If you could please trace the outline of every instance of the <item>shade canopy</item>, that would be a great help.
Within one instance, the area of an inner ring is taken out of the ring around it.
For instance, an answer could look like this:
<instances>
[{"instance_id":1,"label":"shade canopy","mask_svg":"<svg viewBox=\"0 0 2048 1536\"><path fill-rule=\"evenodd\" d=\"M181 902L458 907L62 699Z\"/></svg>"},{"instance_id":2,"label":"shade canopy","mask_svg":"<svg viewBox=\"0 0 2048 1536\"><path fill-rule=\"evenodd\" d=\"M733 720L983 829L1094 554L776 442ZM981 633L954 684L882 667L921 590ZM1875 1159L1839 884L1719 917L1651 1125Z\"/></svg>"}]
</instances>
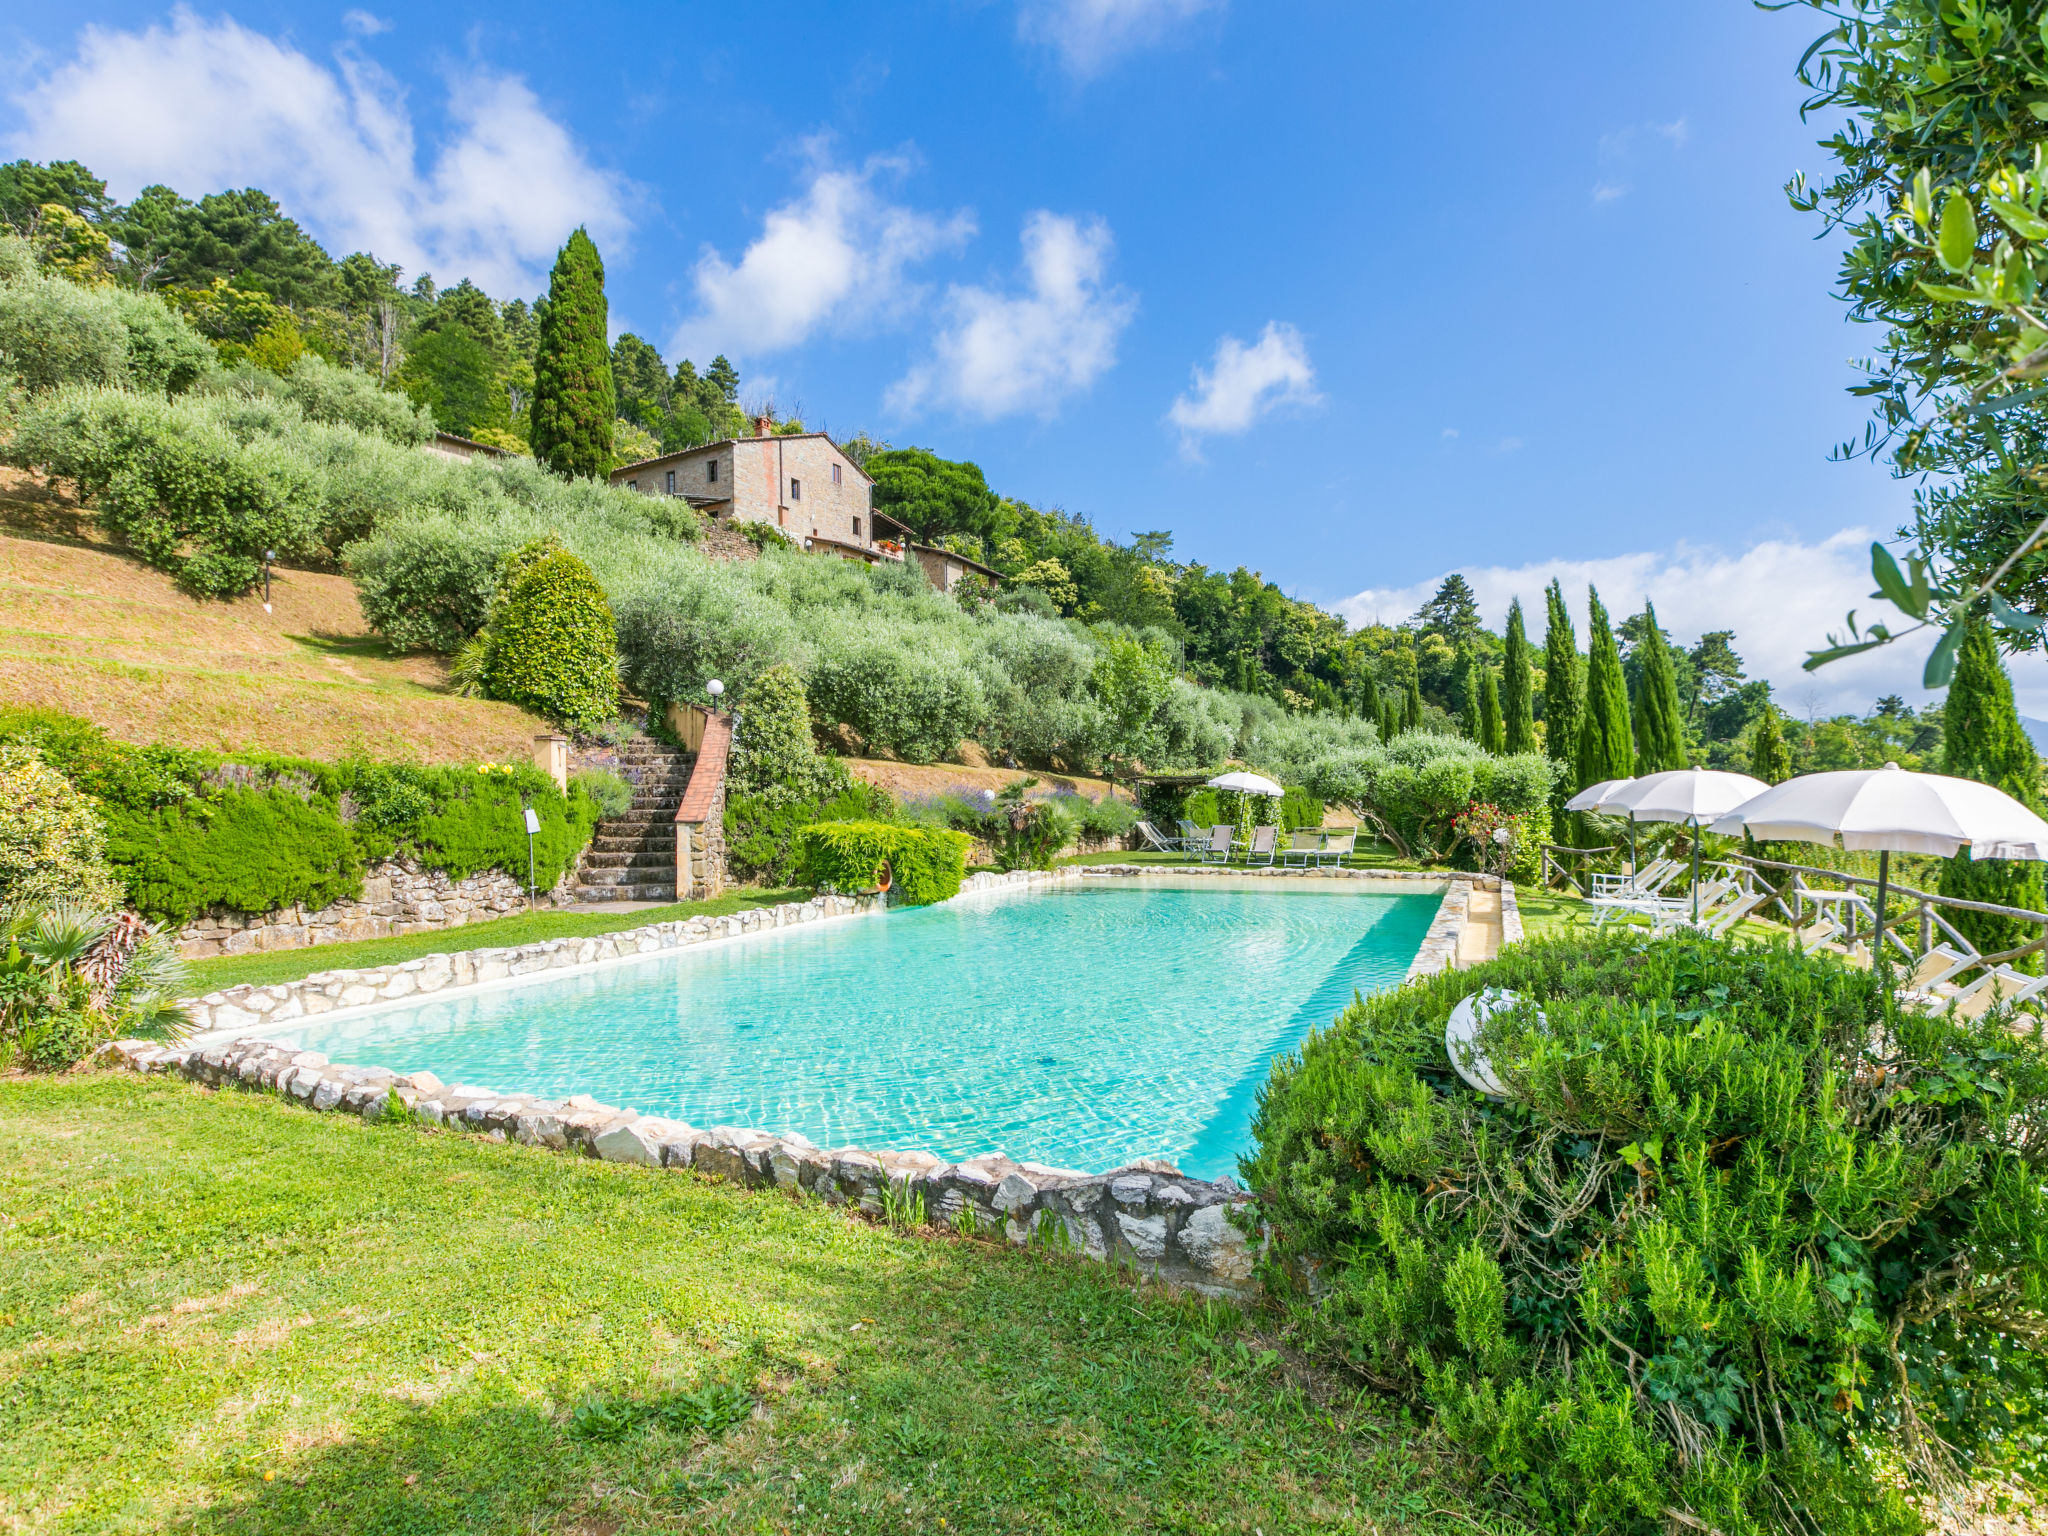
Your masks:
<instances>
[{"instance_id":1,"label":"shade canopy","mask_svg":"<svg viewBox=\"0 0 2048 1536\"><path fill-rule=\"evenodd\" d=\"M1714 822L1709 830L1730 835L1746 832L1758 839L1805 841L1832 845L1838 835L1844 849L1917 853L1951 857L1968 847L1975 858L2048 859L2048 823L1996 787L1965 779L1907 771L1890 762L1880 769L1827 772L1800 776L1769 789Z\"/></svg>"},{"instance_id":2,"label":"shade canopy","mask_svg":"<svg viewBox=\"0 0 2048 1536\"><path fill-rule=\"evenodd\" d=\"M1278 798L1284 795L1283 787L1271 780L1258 774L1242 771L1232 771L1207 780L1207 787Z\"/></svg>"},{"instance_id":3,"label":"shade canopy","mask_svg":"<svg viewBox=\"0 0 2048 1536\"><path fill-rule=\"evenodd\" d=\"M1625 811L1639 821L1706 823L1728 814L1771 787L1745 774L1696 767L1655 773L1628 781L1610 795L1603 808Z\"/></svg>"},{"instance_id":4,"label":"shade canopy","mask_svg":"<svg viewBox=\"0 0 2048 1536\"><path fill-rule=\"evenodd\" d=\"M1620 791L1635 783L1634 779L1612 779L1596 783L1583 789L1565 803L1564 810L1582 812L1602 811L1614 808L1613 797Z\"/></svg>"}]
</instances>

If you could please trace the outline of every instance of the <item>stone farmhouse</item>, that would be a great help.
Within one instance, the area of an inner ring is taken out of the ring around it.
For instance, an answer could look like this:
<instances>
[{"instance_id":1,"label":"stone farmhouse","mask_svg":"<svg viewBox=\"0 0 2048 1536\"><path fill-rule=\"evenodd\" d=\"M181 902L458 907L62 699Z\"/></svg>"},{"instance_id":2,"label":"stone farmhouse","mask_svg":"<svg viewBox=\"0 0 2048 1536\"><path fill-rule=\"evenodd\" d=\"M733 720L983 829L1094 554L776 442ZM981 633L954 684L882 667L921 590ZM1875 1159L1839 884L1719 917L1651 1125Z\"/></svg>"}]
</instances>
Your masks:
<instances>
[{"instance_id":1,"label":"stone farmhouse","mask_svg":"<svg viewBox=\"0 0 2048 1536\"><path fill-rule=\"evenodd\" d=\"M756 422L757 436L717 441L623 466L610 473L610 483L645 495L680 497L717 522L773 524L801 547L869 563L903 559L903 530L893 520L873 512L871 479L823 433L774 435L766 418Z\"/></svg>"}]
</instances>

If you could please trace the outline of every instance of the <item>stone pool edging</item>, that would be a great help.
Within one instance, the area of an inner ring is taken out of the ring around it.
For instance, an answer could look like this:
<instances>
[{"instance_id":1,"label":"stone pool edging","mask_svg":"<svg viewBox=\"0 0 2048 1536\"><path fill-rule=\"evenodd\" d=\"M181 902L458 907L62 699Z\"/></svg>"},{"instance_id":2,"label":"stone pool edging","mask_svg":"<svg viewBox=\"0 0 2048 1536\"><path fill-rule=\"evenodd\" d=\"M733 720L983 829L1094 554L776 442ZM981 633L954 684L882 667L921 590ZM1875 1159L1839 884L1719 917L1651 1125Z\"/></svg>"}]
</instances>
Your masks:
<instances>
[{"instance_id":1,"label":"stone pool edging","mask_svg":"<svg viewBox=\"0 0 2048 1536\"><path fill-rule=\"evenodd\" d=\"M885 1218L920 1204L928 1221L971 1233L999 1234L1017 1246L1044 1245L1127 1266L1166 1283L1217 1297L1255 1291L1254 1265L1263 1252L1232 1217L1250 1198L1232 1182L1191 1180L1169 1163L1147 1159L1094 1176L989 1154L953 1164L927 1152L820 1148L802 1136L723 1126L703 1130L674 1119L645 1115L579 1095L558 1101L442 1081L433 1074L331 1064L324 1055L254 1036L202 1046L125 1040L105 1048L104 1056L132 1071L171 1074L214 1087L240 1086L289 1098L315 1111L349 1113L375 1123L396 1112L438 1127L660 1170L690 1170L746 1187L785 1190Z\"/></svg>"},{"instance_id":2,"label":"stone pool edging","mask_svg":"<svg viewBox=\"0 0 2048 1536\"><path fill-rule=\"evenodd\" d=\"M450 952L380 967L316 972L299 980L265 985L241 984L181 1002L197 1036L251 1028L549 972L625 960L777 928L880 912L886 904L884 897L822 895L805 902L783 903L719 917L698 917L654 924L595 937L543 940L523 945ZM1025 882L1013 875L979 873L963 881L962 895Z\"/></svg>"}]
</instances>

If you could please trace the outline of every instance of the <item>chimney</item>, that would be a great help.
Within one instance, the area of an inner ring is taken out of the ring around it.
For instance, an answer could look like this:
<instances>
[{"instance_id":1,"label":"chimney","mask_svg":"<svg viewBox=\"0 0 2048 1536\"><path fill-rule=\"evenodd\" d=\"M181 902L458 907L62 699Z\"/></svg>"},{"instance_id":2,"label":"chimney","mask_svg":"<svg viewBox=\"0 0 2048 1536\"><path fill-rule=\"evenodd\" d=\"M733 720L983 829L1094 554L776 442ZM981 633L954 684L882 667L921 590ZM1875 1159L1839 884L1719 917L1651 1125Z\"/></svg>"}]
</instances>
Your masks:
<instances>
[{"instance_id":1,"label":"chimney","mask_svg":"<svg viewBox=\"0 0 2048 1536\"><path fill-rule=\"evenodd\" d=\"M757 416L754 423L754 432L757 437L765 437L772 434L773 426L772 418L768 414L764 413Z\"/></svg>"}]
</instances>

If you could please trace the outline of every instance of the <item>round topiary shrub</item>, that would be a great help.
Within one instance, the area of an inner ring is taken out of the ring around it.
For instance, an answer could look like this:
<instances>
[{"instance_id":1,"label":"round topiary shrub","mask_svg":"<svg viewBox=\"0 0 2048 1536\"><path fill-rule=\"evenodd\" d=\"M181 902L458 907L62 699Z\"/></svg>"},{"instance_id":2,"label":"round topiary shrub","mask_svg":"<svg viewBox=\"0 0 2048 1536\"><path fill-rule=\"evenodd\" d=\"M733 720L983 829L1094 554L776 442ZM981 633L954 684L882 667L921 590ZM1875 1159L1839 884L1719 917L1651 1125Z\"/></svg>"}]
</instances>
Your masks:
<instances>
[{"instance_id":1,"label":"round topiary shrub","mask_svg":"<svg viewBox=\"0 0 2048 1536\"><path fill-rule=\"evenodd\" d=\"M567 730L589 728L617 712L617 653L614 620L607 597L586 562L563 549L526 547L511 558L487 627L488 651L481 671L487 696L523 706Z\"/></svg>"},{"instance_id":2,"label":"round topiary shrub","mask_svg":"<svg viewBox=\"0 0 2048 1536\"><path fill-rule=\"evenodd\" d=\"M105 828L91 801L44 761L34 746L0 744L0 907L63 900L117 908L124 902L122 886L105 863Z\"/></svg>"},{"instance_id":3,"label":"round topiary shrub","mask_svg":"<svg viewBox=\"0 0 2048 1536\"><path fill-rule=\"evenodd\" d=\"M1579 1532L1907 1532L1923 1526L1905 1491L1925 1492L1958 1469L2027 1462L2039 1440L2048 1285L2048 1061L2039 1042L1994 1020L1964 1021L1887 1008L1879 979L1826 958L1707 940L1579 937L1517 947L1499 960L1358 1002L1273 1071L1256 1119L1256 1151L1242 1165L1274 1238L1267 1271L1301 1338L1379 1388L1414 1398L1543 1529ZM1475 1044L1508 1095L1492 1099L1465 1083L1446 1052L1445 1025L1458 1001L1491 987L1521 999L1485 1022Z\"/></svg>"}]
</instances>

